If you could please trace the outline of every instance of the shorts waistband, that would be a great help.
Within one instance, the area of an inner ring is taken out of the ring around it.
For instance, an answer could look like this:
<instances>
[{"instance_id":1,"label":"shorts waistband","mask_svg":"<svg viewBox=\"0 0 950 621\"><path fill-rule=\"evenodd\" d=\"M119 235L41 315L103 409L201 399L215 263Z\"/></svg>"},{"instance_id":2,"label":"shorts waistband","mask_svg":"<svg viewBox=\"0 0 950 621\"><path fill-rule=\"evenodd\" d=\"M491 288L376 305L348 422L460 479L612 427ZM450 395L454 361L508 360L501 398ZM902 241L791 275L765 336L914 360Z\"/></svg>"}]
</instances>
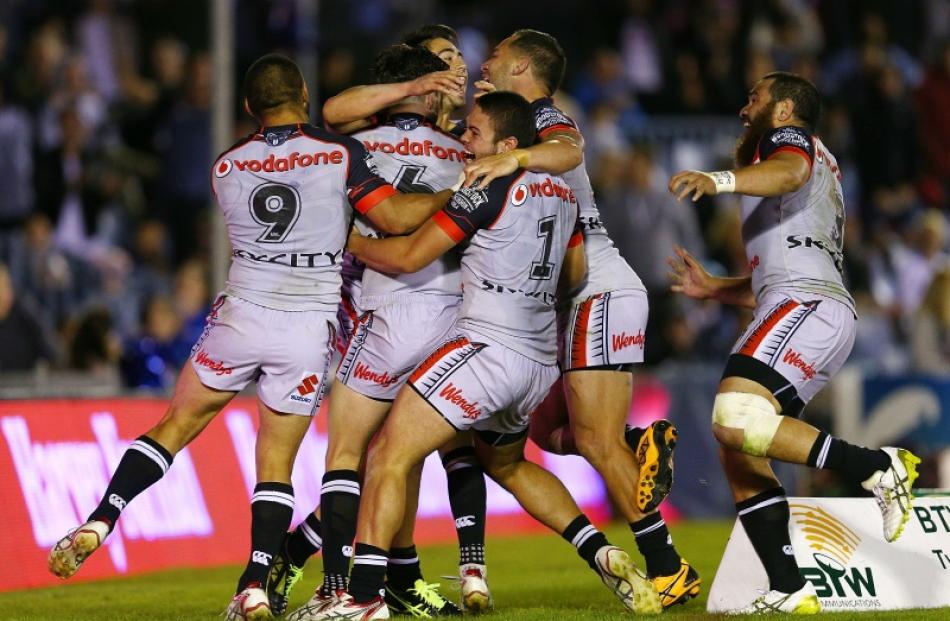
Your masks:
<instances>
[{"instance_id":1,"label":"shorts waistband","mask_svg":"<svg viewBox=\"0 0 950 621\"><path fill-rule=\"evenodd\" d=\"M461 304L462 299L460 295L423 293L419 292L407 292L401 293L374 295L362 295L359 300L359 306L363 309L372 309L391 304L428 304L444 306L446 307Z\"/></svg>"}]
</instances>

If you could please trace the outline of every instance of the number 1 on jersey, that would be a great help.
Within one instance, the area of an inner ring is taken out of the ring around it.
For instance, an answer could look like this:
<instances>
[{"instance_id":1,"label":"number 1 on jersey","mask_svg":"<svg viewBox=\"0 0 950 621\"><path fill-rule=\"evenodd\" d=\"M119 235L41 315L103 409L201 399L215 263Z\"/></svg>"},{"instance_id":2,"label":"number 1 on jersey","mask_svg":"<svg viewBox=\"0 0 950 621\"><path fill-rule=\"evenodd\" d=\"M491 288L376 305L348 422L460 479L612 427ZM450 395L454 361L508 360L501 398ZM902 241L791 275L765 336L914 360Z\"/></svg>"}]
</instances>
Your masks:
<instances>
[{"instance_id":1,"label":"number 1 on jersey","mask_svg":"<svg viewBox=\"0 0 950 621\"><path fill-rule=\"evenodd\" d=\"M541 260L532 262L530 278L534 280L551 280L554 270L554 263L549 261L551 252L554 230L555 220L556 216L550 216L541 219L538 223L538 237L542 239L543 246L542 251Z\"/></svg>"}]
</instances>

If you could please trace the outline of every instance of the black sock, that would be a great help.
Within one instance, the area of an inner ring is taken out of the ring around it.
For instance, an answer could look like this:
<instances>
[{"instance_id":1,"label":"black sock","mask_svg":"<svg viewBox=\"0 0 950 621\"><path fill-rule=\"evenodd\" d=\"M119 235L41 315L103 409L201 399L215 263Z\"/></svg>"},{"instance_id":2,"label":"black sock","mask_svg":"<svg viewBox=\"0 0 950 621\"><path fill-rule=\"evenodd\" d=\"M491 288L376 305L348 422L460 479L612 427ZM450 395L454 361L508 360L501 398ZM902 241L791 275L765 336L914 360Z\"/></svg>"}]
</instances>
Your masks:
<instances>
[{"instance_id":1,"label":"black sock","mask_svg":"<svg viewBox=\"0 0 950 621\"><path fill-rule=\"evenodd\" d=\"M790 512L784 489L778 486L736 504L738 515L747 534L768 575L771 589L791 594L806 585L797 566L790 540L789 529Z\"/></svg>"},{"instance_id":2,"label":"black sock","mask_svg":"<svg viewBox=\"0 0 950 621\"><path fill-rule=\"evenodd\" d=\"M628 424L625 427L624 437L627 444L635 453L639 442L646 430L647 429L632 426Z\"/></svg>"},{"instance_id":3,"label":"black sock","mask_svg":"<svg viewBox=\"0 0 950 621\"><path fill-rule=\"evenodd\" d=\"M890 466L891 460L885 451L858 446L833 437L825 432L820 432L808 456L807 465L820 469L828 469L839 473L855 483L860 483L871 477L876 471L885 470Z\"/></svg>"},{"instance_id":4,"label":"black sock","mask_svg":"<svg viewBox=\"0 0 950 621\"><path fill-rule=\"evenodd\" d=\"M415 546L413 545L408 547L398 548L391 548L388 562L386 579L395 589L406 590L413 587L416 581L423 578L419 558Z\"/></svg>"},{"instance_id":5,"label":"black sock","mask_svg":"<svg viewBox=\"0 0 950 621\"><path fill-rule=\"evenodd\" d=\"M370 601L374 598L383 594L384 583L387 567L388 551L368 544L356 543L354 550L354 557L353 568L348 591L357 603L365 603Z\"/></svg>"},{"instance_id":6,"label":"black sock","mask_svg":"<svg viewBox=\"0 0 950 621\"><path fill-rule=\"evenodd\" d=\"M673 575L679 571L681 559L674 547L669 532L661 514L657 511L646 516L640 520L629 525L634 535L639 550L645 559L647 574L652 577Z\"/></svg>"},{"instance_id":7,"label":"black sock","mask_svg":"<svg viewBox=\"0 0 950 621\"><path fill-rule=\"evenodd\" d=\"M279 550L293 516L294 506L293 488L290 484L274 482L261 482L256 485L251 503L251 555L245 570L238 582L237 593L253 583L264 585L273 560Z\"/></svg>"},{"instance_id":8,"label":"black sock","mask_svg":"<svg viewBox=\"0 0 950 621\"><path fill-rule=\"evenodd\" d=\"M136 439L124 453L98 506L89 516L87 521L98 520L108 523L111 531L122 511L132 499L162 478L172 463L173 457L166 449L153 439L143 435Z\"/></svg>"},{"instance_id":9,"label":"black sock","mask_svg":"<svg viewBox=\"0 0 950 621\"><path fill-rule=\"evenodd\" d=\"M561 536L575 547L582 558L596 571L595 557L598 550L609 543L603 533L596 529L585 515L581 514L564 530Z\"/></svg>"},{"instance_id":10,"label":"black sock","mask_svg":"<svg viewBox=\"0 0 950 621\"><path fill-rule=\"evenodd\" d=\"M321 497L324 581L323 586L325 591L332 592L337 589L345 588L346 578L349 574L350 558L353 553L352 544L355 537L360 498L360 489L358 473L352 470L335 470L324 473Z\"/></svg>"},{"instance_id":11,"label":"black sock","mask_svg":"<svg viewBox=\"0 0 950 621\"><path fill-rule=\"evenodd\" d=\"M456 527L460 554L460 565L470 563L485 564L484 555L486 513L486 486L483 470L478 461L473 447L460 447L448 453L442 459L447 477L450 504Z\"/></svg>"},{"instance_id":12,"label":"black sock","mask_svg":"<svg viewBox=\"0 0 950 621\"><path fill-rule=\"evenodd\" d=\"M297 567L302 567L310 557L318 552L323 547L321 522L315 513L311 513L305 520L298 525L294 532L288 535L287 550L290 562Z\"/></svg>"}]
</instances>

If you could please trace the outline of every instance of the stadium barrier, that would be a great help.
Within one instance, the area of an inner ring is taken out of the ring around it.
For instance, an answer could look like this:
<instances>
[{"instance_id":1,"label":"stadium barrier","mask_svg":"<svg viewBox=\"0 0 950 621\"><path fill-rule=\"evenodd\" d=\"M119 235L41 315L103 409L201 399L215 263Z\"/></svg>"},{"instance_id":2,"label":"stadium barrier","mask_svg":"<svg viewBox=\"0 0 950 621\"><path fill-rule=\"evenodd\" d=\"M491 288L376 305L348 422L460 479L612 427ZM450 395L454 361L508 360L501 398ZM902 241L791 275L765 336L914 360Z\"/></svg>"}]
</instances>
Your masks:
<instances>
[{"instance_id":1,"label":"stadium barrier","mask_svg":"<svg viewBox=\"0 0 950 621\"><path fill-rule=\"evenodd\" d=\"M47 570L47 553L61 536L84 520L97 503L128 444L159 419L168 402L158 399L82 399L78 400L31 400L0 402L0 502L4 508L4 562L0 567L0 592L59 583ZM164 479L130 503L104 549L91 557L77 576L81 581L172 568L244 563L249 545L249 502L254 486L255 399L235 399L187 449L179 453ZM454 541L455 529L447 499L445 476L437 455L425 462L416 539L418 543ZM598 521L609 516L606 497L598 475L581 458L548 456L529 444L528 458L542 463L563 481L589 516ZM296 499L295 524L319 503L326 444L326 418L323 412L309 431L299 453L293 480ZM502 534L539 530L543 527L525 514L510 494L488 481L489 534Z\"/></svg>"},{"instance_id":2,"label":"stadium barrier","mask_svg":"<svg viewBox=\"0 0 950 621\"><path fill-rule=\"evenodd\" d=\"M901 538L896 543L887 543L883 538L880 514L872 498L788 498L791 512L790 534L802 576L813 584L825 610L881 610L942 607L950 605L950 495L917 498L909 521ZM721 613L747 605L758 595L757 589L768 590L767 576L738 518L708 596L707 612Z\"/></svg>"}]
</instances>

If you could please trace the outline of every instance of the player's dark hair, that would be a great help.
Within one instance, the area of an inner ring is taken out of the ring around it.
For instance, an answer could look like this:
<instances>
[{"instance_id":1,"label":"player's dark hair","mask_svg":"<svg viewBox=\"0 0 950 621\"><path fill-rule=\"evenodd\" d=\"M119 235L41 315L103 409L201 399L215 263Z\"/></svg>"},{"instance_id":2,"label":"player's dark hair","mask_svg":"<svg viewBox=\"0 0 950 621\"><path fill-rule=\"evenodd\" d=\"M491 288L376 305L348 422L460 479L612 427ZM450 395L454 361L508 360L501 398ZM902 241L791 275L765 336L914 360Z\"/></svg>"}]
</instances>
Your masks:
<instances>
[{"instance_id":1,"label":"player's dark hair","mask_svg":"<svg viewBox=\"0 0 950 621\"><path fill-rule=\"evenodd\" d=\"M508 91L498 91L484 94L475 101L476 105L491 119L496 141L511 137L516 137L518 147L523 148L530 146L535 140L535 124L534 115L530 105L521 95Z\"/></svg>"},{"instance_id":2,"label":"player's dark hair","mask_svg":"<svg viewBox=\"0 0 950 621\"><path fill-rule=\"evenodd\" d=\"M449 68L447 63L425 48L400 44L385 48L377 54L371 71L379 84L406 82L415 79L432 72L445 70Z\"/></svg>"},{"instance_id":3,"label":"player's dark hair","mask_svg":"<svg viewBox=\"0 0 950 621\"><path fill-rule=\"evenodd\" d=\"M402 42L407 45L416 47L423 46L428 42L437 38L442 38L447 40L457 47L459 46L459 40L457 32L452 28L446 25L440 24L427 24L405 35Z\"/></svg>"},{"instance_id":4,"label":"player's dark hair","mask_svg":"<svg viewBox=\"0 0 950 621\"><path fill-rule=\"evenodd\" d=\"M821 111L821 99L817 88L808 80L796 74L788 72L776 71L765 75L762 79L772 79L769 90L772 101L776 102L788 99L794 103L794 114L805 123L808 130L813 132L818 124Z\"/></svg>"},{"instance_id":5,"label":"player's dark hair","mask_svg":"<svg viewBox=\"0 0 950 621\"><path fill-rule=\"evenodd\" d=\"M560 86L564 76L566 64L566 56L559 42L550 34L530 29L521 29L512 34L511 44L526 54L530 60L535 74L543 83L549 95L553 95Z\"/></svg>"},{"instance_id":6,"label":"player's dark hair","mask_svg":"<svg viewBox=\"0 0 950 621\"><path fill-rule=\"evenodd\" d=\"M303 104L304 80L299 68L290 58L276 53L270 53L259 58L250 66L245 75L243 84L244 94L252 114L257 117L266 111L288 104Z\"/></svg>"}]
</instances>

